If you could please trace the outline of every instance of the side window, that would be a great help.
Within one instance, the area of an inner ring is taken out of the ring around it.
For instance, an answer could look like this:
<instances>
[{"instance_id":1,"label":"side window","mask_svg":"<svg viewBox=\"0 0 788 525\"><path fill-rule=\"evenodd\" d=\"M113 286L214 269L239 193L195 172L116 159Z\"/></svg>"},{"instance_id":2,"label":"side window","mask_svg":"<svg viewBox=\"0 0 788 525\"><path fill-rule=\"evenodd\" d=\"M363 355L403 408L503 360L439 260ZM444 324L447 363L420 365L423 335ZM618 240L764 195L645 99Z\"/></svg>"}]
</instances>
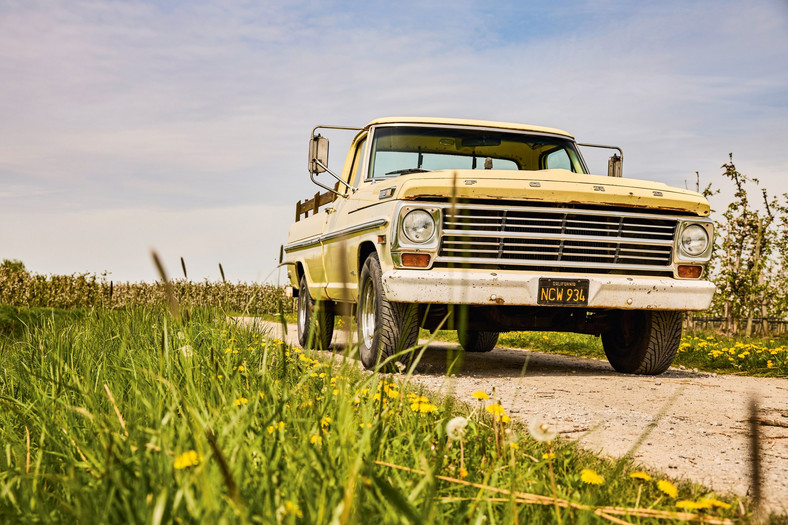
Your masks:
<instances>
[{"instance_id":1,"label":"side window","mask_svg":"<svg viewBox=\"0 0 788 525\"><path fill-rule=\"evenodd\" d=\"M366 143L366 137L358 143L354 155L353 163L350 171L348 183L353 186L357 180L358 171L361 163L364 152L364 148Z\"/></svg>"},{"instance_id":2,"label":"side window","mask_svg":"<svg viewBox=\"0 0 788 525\"><path fill-rule=\"evenodd\" d=\"M541 169L564 169L572 171L572 163L566 150L562 148L549 153L544 160L544 165Z\"/></svg>"}]
</instances>

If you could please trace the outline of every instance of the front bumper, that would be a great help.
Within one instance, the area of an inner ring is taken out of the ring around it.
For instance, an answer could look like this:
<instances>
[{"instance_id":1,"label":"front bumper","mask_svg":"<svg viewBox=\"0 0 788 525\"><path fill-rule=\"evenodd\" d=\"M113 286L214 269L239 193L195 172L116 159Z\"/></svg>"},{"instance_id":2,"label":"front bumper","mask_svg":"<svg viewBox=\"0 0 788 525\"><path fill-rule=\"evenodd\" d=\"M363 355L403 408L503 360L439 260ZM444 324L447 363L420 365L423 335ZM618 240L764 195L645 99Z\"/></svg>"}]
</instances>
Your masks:
<instances>
[{"instance_id":1,"label":"front bumper","mask_svg":"<svg viewBox=\"0 0 788 525\"><path fill-rule=\"evenodd\" d=\"M391 301L413 303L490 305L522 305L537 306L539 278L548 277L563 279L589 279L588 304L582 308L654 310L704 310L709 307L715 290L714 284L708 281L686 280L665 278L583 274L463 270L408 270L398 269L385 272L382 277L386 297Z\"/></svg>"}]
</instances>

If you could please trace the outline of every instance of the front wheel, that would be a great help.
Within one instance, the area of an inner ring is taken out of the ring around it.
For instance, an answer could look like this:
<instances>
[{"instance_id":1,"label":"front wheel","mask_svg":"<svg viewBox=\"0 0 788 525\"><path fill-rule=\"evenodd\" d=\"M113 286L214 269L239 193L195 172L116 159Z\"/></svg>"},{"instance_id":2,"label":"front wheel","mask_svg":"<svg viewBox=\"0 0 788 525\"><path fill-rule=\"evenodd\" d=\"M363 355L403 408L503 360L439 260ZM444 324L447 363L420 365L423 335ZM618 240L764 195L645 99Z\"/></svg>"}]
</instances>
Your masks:
<instances>
[{"instance_id":1,"label":"front wheel","mask_svg":"<svg viewBox=\"0 0 788 525\"><path fill-rule=\"evenodd\" d=\"M499 332L484 331L462 330L457 329L457 333L459 342L465 351L470 352L488 352L493 350L498 342Z\"/></svg>"},{"instance_id":2,"label":"front wheel","mask_svg":"<svg viewBox=\"0 0 788 525\"><path fill-rule=\"evenodd\" d=\"M302 275L299 282L299 292L297 314L298 336L299 345L303 348L328 349L333 335L334 323L334 314L333 303L329 301L314 301L309 292L305 275Z\"/></svg>"},{"instance_id":3,"label":"front wheel","mask_svg":"<svg viewBox=\"0 0 788 525\"><path fill-rule=\"evenodd\" d=\"M411 354L401 352L415 345L418 337L419 325L418 308L416 304L390 302L384 295L382 281L382 273L377 255L373 253L366 260L362 268L359 285L359 296L357 308L357 321L360 358L365 368L371 369L395 355L397 361L407 366L410 362ZM388 370L393 370L393 363L389 362L383 367Z\"/></svg>"},{"instance_id":4,"label":"front wheel","mask_svg":"<svg viewBox=\"0 0 788 525\"><path fill-rule=\"evenodd\" d=\"M682 333L682 312L672 311L618 311L613 317L611 325L607 331L601 335L605 353L610 363L617 372L647 375L658 375L668 369L676 356Z\"/></svg>"}]
</instances>

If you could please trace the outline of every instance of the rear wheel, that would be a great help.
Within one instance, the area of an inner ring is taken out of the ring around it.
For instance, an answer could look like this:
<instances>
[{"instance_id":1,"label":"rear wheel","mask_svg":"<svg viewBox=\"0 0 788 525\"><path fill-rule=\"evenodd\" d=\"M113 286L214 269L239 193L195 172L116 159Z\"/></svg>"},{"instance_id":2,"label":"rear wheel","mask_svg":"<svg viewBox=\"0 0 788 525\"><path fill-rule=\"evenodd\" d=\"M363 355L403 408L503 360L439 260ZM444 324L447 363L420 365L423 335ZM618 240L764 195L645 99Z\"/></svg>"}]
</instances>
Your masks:
<instances>
[{"instance_id":1,"label":"rear wheel","mask_svg":"<svg viewBox=\"0 0 788 525\"><path fill-rule=\"evenodd\" d=\"M488 352L494 349L498 341L499 336L499 332L462 330L457 329L457 333L459 342L465 351L470 352Z\"/></svg>"},{"instance_id":2,"label":"rear wheel","mask_svg":"<svg viewBox=\"0 0 788 525\"><path fill-rule=\"evenodd\" d=\"M620 311L614 315L610 329L601 335L605 353L610 363L617 372L634 374L657 375L668 369L676 356L682 333L682 312L672 311Z\"/></svg>"},{"instance_id":3,"label":"rear wheel","mask_svg":"<svg viewBox=\"0 0 788 525\"><path fill-rule=\"evenodd\" d=\"M309 292L305 276L302 275L299 284L299 291L297 317L299 345L303 348L326 349L330 347L334 326L334 310L332 301L314 301Z\"/></svg>"},{"instance_id":4,"label":"rear wheel","mask_svg":"<svg viewBox=\"0 0 788 525\"><path fill-rule=\"evenodd\" d=\"M367 369L373 369L379 362L383 362L392 356L397 355L395 360L407 366L410 362L411 354L401 352L415 345L418 336L419 326L418 308L416 304L391 302L384 295L382 281L382 274L378 257L373 253L366 260L362 268L359 285L359 298L357 308L357 321L360 359ZM383 367L393 371L393 363L389 363Z\"/></svg>"}]
</instances>

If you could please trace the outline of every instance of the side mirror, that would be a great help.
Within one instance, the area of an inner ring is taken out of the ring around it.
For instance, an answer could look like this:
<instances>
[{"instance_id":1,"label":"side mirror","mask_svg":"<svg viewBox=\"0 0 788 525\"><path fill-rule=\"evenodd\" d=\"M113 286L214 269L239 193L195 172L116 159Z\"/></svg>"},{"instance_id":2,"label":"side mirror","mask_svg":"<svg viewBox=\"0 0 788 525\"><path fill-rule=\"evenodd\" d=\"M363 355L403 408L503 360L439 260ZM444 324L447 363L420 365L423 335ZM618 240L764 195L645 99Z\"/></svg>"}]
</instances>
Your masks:
<instances>
[{"instance_id":1,"label":"side mirror","mask_svg":"<svg viewBox=\"0 0 788 525\"><path fill-rule=\"evenodd\" d=\"M310 140L309 151L309 159L308 163L310 173L314 175L326 171L328 164L329 142L327 138L320 135L316 135Z\"/></svg>"},{"instance_id":2,"label":"side mirror","mask_svg":"<svg viewBox=\"0 0 788 525\"><path fill-rule=\"evenodd\" d=\"M622 157L617 154L613 154L609 159L608 164L608 176L613 177L622 177L623 160Z\"/></svg>"}]
</instances>

